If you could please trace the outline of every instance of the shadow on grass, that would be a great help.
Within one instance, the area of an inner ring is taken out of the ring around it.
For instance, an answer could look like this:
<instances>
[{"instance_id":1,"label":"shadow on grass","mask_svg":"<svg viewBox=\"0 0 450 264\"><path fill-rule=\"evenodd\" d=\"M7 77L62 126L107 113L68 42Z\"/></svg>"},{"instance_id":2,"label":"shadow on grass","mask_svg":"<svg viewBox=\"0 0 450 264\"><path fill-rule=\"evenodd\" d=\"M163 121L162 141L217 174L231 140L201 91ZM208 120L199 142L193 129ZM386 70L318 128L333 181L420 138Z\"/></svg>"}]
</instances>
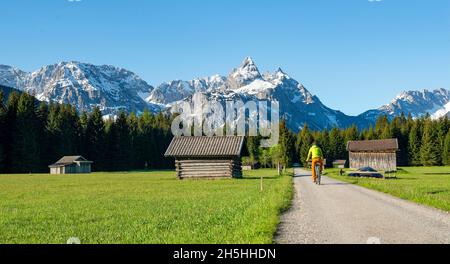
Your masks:
<instances>
[{"instance_id":1,"label":"shadow on grass","mask_svg":"<svg viewBox=\"0 0 450 264\"><path fill-rule=\"evenodd\" d=\"M448 190L436 190L434 191L426 192L426 194L433 195L445 193L447 193L450 191Z\"/></svg>"},{"instance_id":2,"label":"shadow on grass","mask_svg":"<svg viewBox=\"0 0 450 264\"><path fill-rule=\"evenodd\" d=\"M417 178L406 178L391 176L393 177L385 177L385 180L420 180Z\"/></svg>"}]
</instances>

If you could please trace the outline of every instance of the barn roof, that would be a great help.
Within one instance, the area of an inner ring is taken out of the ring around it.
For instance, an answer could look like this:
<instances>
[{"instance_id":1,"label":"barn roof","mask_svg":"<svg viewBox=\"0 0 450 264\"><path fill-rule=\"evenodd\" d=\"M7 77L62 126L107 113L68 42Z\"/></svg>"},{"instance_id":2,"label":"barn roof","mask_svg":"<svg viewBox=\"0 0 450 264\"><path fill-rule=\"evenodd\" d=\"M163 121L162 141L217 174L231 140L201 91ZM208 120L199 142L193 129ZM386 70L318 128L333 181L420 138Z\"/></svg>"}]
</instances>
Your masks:
<instances>
[{"instance_id":1,"label":"barn roof","mask_svg":"<svg viewBox=\"0 0 450 264\"><path fill-rule=\"evenodd\" d=\"M65 156L63 157L55 163L49 166L50 167L59 167L63 166L70 165L76 162L92 163L94 162L89 161L83 157L81 156Z\"/></svg>"},{"instance_id":2,"label":"barn roof","mask_svg":"<svg viewBox=\"0 0 450 264\"><path fill-rule=\"evenodd\" d=\"M244 137L234 136L206 137L197 137L174 137L165 154L166 157L183 157L187 158L192 157L196 158L209 157L227 157L240 156L243 149Z\"/></svg>"},{"instance_id":3,"label":"barn roof","mask_svg":"<svg viewBox=\"0 0 450 264\"><path fill-rule=\"evenodd\" d=\"M398 144L398 140L396 139L384 139L382 140L377 140L355 141L349 141L347 145L347 149L350 151L354 152L363 151L369 151L373 152L380 151L395 151L399 149Z\"/></svg>"}]
</instances>

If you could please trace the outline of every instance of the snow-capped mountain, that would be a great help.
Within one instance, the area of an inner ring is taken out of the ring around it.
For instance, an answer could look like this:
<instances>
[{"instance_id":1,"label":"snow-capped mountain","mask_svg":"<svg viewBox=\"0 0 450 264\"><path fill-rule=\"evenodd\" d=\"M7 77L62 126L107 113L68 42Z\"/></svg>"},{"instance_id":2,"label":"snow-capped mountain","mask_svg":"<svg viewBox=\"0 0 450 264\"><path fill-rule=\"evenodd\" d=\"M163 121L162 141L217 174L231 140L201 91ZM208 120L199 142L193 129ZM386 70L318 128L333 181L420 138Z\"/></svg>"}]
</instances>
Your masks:
<instances>
[{"instance_id":1,"label":"snow-capped mountain","mask_svg":"<svg viewBox=\"0 0 450 264\"><path fill-rule=\"evenodd\" d=\"M228 84L230 89L237 89L247 85L249 85L256 81L264 81L260 73L258 68L255 64L251 57L247 57L242 63L240 67L234 70L229 74L228 79Z\"/></svg>"},{"instance_id":2,"label":"snow-capped mountain","mask_svg":"<svg viewBox=\"0 0 450 264\"><path fill-rule=\"evenodd\" d=\"M226 77L221 75L214 75L210 77L198 78L189 81L181 80L169 81L154 88L131 71L107 65L97 66L91 64L76 62L64 62L43 67L35 72L30 73L8 66L0 65L0 85L11 87L34 94L39 100L73 104L80 111L90 111L95 106L99 106L105 115L113 115L122 109L128 111L141 112L146 108L155 111L168 110L181 101L192 101L194 94L200 92L208 99L223 102L234 99L239 99L243 101L254 100L277 100L280 104L280 115L284 117L292 130L297 131L306 124L313 129L320 129L336 127L347 127L355 124L359 127L366 127L374 123L377 117L383 114L393 117L402 113L411 114L416 117L429 113L436 118L448 114L450 110L450 92L445 89L403 92L390 103L374 110L370 110L358 116L349 116L339 111L329 108L324 104L304 86L281 69L261 74L253 59L247 56L240 66L230 72Z\"/></svg>"},{"instance_id":3,"label":"snow-capped mountain","mask_svg":"<svg viewBox=\"0 0 450 264\"><path fill-rule=\"evenodd\" d=\"M163 83L153 90L147 100L150 103L167 105L172 103L178 101L182 100L188 97L197 92L204 92L217 91L224 87L225 87L226 78L218 75L214 75L214 76L206 78L200 78L189 81L176 80L174 81Z\"/></svg>"},{"instance_id":4,"label":"snow-capped mountain","mask_svg":"<svg viewBox=\"0 0 450 264\"><path fill-rule=\"evenodd\" d=\"M210 78L197 79L192 81L175 81L163 84L158 87L154 90L149 98L148 102L155 104L164 104L168 107L172 106L182 99L192 102L192 95L197 92L202 92L205 96L211 100L222 102L233 99L239 99L243 101L254 100L277 100L280 104L280 114L286 118L289 127L295 131L301 129L306 122L310 128L315 129L331 128L336 126L345 127L352 125L353 123L364 126L367 122L356 117L351 117L346 115L339 111L334 110L327 107L321 102L319 98L313 95L301 84L280 69L272 73L261 74L253 59L247 57L238 68L232 70L228 77L222 77L217 75Z\"/></svg>"},{"instance_id":5,"label":"snow-capped mountain","mask_svg":"<svg viewBox=\"0 0 450 264\"><path fill-rule=\"evenodd\" d=\"M23 87L23 86L28 74L16 68L10 66L4 65L0 65L0 85L2 85L7 87L16 88Z\"/></svg>"},{"instance_id":6,"label":"snow-capped mountain","mask_svg":"<svg viewBox=\"0 0 450 264\"><path fill-rule=\"evenodd\" d=\"M135 74L127 70L107 65L99 66L95 66L91 64L75 62L62 62L57 64L46 66L32 73L27 73L17 69L7 66L0 66L0 84L22 90L32 94L42 101L49 101L72 104L80 111L90 111L94 106L98 106L105 113L113 113L120 109L138 112L149 106L145 100L151 92L153 88Z\"/></svg>"},{"instance_id":7,"label":"snow-capped mountain","mask_svg":"<svg viewBox=\"0 0 450 264\"><path fill-rule=\"evenodd\" d=\"M415 118L429 114L434 118L438 118L443 116L450 112L450 91L442 88L431 91L427 90L419 91L405 91L400 94L389 103L377 109L368 111L360 115L360 117L366 119L374 121L380 115L386 115L390 117L401 115L403 113L406 115L411 114Z\"/></svg>"}]
</instances>

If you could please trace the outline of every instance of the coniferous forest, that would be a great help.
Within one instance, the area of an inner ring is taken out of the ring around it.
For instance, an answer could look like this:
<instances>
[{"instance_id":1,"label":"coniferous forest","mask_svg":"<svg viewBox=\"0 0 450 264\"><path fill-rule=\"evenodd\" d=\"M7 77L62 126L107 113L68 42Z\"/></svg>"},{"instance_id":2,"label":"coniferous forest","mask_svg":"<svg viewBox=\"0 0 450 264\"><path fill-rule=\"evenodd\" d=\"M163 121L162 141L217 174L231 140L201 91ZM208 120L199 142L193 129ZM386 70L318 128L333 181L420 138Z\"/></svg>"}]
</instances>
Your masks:
<instances>
[{"instance_id":1,"label":"coniferous forest","mask_svg":"<svg viewBox=\"0 0 450 264\"><path fill-rule=\"evenodd\" d=\"M161 169L173 167L171 160L165 159L163 155L172 137L170 130L171 121L169 117L162 114L155 115L147 111L138 116L121 112L115 120L108 120L104 121L100 110L96 108L90 113L78 113L72 105L39 102L32 96L26 93L11 92L7 99L3 98L3 94L0 89L0 173L10 173L49 172L48 166L64 156L71 155L81 155L94 162L92 169L96 171L122 171L146 169Z\"/></svg>"},{"instance_id":2,"label":"coniferous forest","mask_svg":"<svg viewBox=\"0 0 450 264\"><path fill-rule=\"evenodd\" d=\"M11 92L6 99L0 89L0 173L27 173L48 172L48 166L64 156L71 155L81 155L94 162L93 171L122 171L152 169L168 169L173 167L173 160L165 159L163 155L172 138L170 129L172 117L160 113L156 114L146 111L139 115L122 112L115 119L104 120L101 112L97 107L90 113L78 113L73 105L39 102L32 96L26 93ZM264 167L274 166L279 162L285 166L289 166L296 162L304 165L309 148L314 140L321 146L329 166L334 159L348 159L346 143L351 140L364 140L397 138L399 142L398 162L400 166L431 166L450 165L450 120L446 117L434 121L428 116L416 119L403 115L389 120L387 116L381 116L372 127L360 130L355 126L345 129L334 128L330 130L311 131L306 124L298 134L289 131L283 119L280 124L280 144L270 149L259 148L259 138L248 138L246 142L249 155L247 162Z\"/></svg>"},{"instance_id":3,"label":"coniferous forest","mask_svg":"<svg viewBox=\"0 0 450 264\"><path fill-rule=\"evenodd\" d=\"M284 166L289 166L295 163L305 166L308 151L315 140L322 149L327 160L327 165L331 166L333 161L339 159L348 160L347 142L354 140L371 140L397 138L399 143L399 152L397 156L399 166L435 166L450 165L450 120L446 117L436 120L431 119L429 115L419 118L413 118L410 116L401 115L390 120L387 116L380 116L374 125L368 128L361 130L354 126L344 129L334 128L330 130L316 131L311 131L306 124L298 134L293 133L286 128L286 123L282 120L280 124L280 145L272 149L258 149L256 140L248 140L248 147L250 155L250 159L253 163L257 163L264 167L274 166L274 157L280 161Z\"/></svg>"}]
</instances>

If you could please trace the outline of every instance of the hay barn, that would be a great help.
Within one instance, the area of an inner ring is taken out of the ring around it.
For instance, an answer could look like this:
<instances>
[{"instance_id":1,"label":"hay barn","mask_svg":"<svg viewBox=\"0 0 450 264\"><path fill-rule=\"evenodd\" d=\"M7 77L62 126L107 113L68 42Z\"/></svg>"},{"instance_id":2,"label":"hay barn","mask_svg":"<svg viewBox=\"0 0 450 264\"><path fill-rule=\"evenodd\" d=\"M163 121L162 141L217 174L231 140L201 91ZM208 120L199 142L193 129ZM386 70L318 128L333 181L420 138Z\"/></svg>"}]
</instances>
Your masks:
<instances>
[{"instance_id":1,"label":"hay barn","mask_svg":"<svg viewBox=\"0 0 450 264\"><path fill-rule=\"evenodd\" d=\"M371 167L379 171L392 172L397 170L397 153L399 149L397 139L387 139L383 140L378 140L356 141L349 141L347 145L347 149L349 152L349 167L352 169L358 169L364 167Z\"/></svg>"},{"instance_id":2,"label":"hay barn","mask_svg":"<svg viewBox=\"0 0 450 264\"><path fill-rule=\"evenodd\" d=\"M94 162L86 160L84 157L80 156L65 156L56 162L56 163L49 166L50 170L50 174L72 174L91 173L91 164Z\"/></svg>"},{"instance_id":3,"label":"hay barn","mask_svg":"<svg viewBox=\"0 0 450 264\"><path fill-rule=\"evenodd\" d=\"M175 165L178 179L193 178L238 178L242 177L242 169L241 156L244 145L244 137L232 136L224 136L222 137L175 137L170 144L165 154L166 157L175 158Z\"/></svg>"}]
</instances>

